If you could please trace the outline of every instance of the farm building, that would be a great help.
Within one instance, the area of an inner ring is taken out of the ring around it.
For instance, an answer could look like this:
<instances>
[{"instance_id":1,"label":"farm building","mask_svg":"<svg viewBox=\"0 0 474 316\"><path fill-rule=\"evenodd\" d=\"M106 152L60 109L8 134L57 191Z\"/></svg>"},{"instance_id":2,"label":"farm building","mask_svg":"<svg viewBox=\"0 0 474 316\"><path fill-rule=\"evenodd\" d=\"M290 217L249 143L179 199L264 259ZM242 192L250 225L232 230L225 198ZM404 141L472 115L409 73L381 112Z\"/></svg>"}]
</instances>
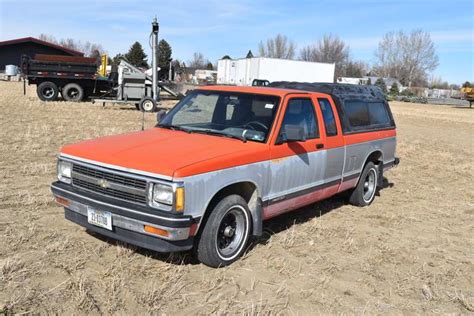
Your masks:
<instances>
[{"instance_id":1,"label":"farm building","mask_svg":"<svg viewBox=\"0 0 474 316\"><path fill-rule=\"evenodd\" d=\"M27 38L22 38L4 41L0 41L0 71L4 70L6 65L13 65L20 66L21 56L26 55L33 57L37 54L47 54L69 56L83 56L84 53L70 49L51 43L31 37L25 37Z\"/></svg>"}]
</instances>

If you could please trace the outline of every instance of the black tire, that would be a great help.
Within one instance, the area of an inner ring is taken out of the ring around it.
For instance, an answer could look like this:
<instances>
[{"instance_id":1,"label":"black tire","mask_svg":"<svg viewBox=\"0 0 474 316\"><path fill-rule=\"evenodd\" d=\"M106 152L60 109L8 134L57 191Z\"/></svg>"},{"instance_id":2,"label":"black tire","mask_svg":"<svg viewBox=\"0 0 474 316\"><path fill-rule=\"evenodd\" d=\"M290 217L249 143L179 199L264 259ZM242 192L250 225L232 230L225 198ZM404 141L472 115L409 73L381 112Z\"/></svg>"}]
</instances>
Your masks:
<instances>
[{"instance_id":1,"label":"black tire","mask_svg":"<svg viewBox=\"0 0 474 316\"><path fill-rule=\"evenodd\" d=\"M379 173L378 168L374 163L369 161L365 166L362 172L357 185L355 189L351 193L349 197L349 203L353 205L362 207L367 206L371 204L375 198L375 193L376 195Z\"/></svg>"},{"instance_id":2,"label":"black tire","mask_svg":"<svg viewBox=\"0 0 474 316\"><path fill-rule=\"evenodd\" d=\"M75 83L67 83L62 90L62 95L65 100L71 102L81 102L84 97L84 90L79 84Z\"/></svg>"},{"instance_id":3,"label":"black tire","mask_svg":"<svg viewBox=\"0 0 474 316\"><path fill-rule=\"evenodd\" d=\"M206 222L199 239L196 251L198 260L208 266L216 268L226 266L237 260L244 252L250 235L252 219L247 203L240 195L229 195L221 200L214 208L211 212Z\"/></svg>"},{"instance_id":4,"label":"black tire","mask_svg":"<svg viewBox=\"0 0 474 316\"><path fill-rule=\"evenodd\" d=\"M58 98L59 91L58 87L55 83L47 81L40 83L37 87L37 94L40 100L45 101L56 101Z\"/></svg>"},{"instance_id":5,"label":"black tire","mask_svg":"<svg viewBox=\"0 0 474 316\"><path fill-rule=\"evenodd\" d=\"M157 109L156 102L153 98L149 97L145 97L140 100L139 107L140 111L145 112L155 112Z\"/></svg>"}]
</instances>

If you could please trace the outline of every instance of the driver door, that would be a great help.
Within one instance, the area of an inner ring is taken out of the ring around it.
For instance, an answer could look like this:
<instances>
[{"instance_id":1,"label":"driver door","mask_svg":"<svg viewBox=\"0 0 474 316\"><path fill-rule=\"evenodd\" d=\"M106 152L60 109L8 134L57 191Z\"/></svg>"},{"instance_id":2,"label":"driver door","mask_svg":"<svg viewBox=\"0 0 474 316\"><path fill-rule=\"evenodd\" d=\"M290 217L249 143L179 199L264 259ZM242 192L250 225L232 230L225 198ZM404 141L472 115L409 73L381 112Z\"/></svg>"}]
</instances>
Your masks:
<instances>
[{"instance_id":1,"label":"driver door","mask_svg":"<svg viewBox=\"0 0 474 316\"><path fill-rule=\"evenodd\" d=\"M284 106L284 115L280 120L276 138L272 140L270 151L271 188L266 203L264 214L265 218L272 217L306 204L310 199L318 197L312 194L312 189L321 184L324 178L324 147L325 137L319 128L324 125L320 120L319 110L315 106L314 100L306 94L295 94L288 97ZM278 137L284 129L286 124L299 126L304 129L305 141L279 141Z\"/></svg>"}]
</instances>

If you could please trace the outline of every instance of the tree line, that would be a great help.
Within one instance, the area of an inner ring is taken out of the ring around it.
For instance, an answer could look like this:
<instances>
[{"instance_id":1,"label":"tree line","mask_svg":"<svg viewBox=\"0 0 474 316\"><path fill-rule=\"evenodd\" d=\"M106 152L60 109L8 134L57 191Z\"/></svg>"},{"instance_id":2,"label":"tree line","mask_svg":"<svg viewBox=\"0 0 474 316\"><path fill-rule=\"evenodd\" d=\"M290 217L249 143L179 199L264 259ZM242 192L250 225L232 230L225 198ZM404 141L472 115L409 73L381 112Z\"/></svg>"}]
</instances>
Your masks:
<instances>
[{"instance_id":1,"label":"tree line","mask_svg":"<svg viewBox=\"0 0 474 316\"><path fill-rule=\"evenodd\" d=\"M276 58L293 59L316 62L335 63L335 77L360 77L367 75L396 78L405 86L428 86L429 73L435 69L439 63L435 48L429 33L419 29L408 33L404 31L386 33L379 43L374 55L376 63L371 67L363 61L351 59L350 46L337 36L329 34L325 35L319 40L314 43L301 48L297 57L296 43L281 34L260 43L258 47L260 56Z\"/></svg>"}]
</instances>

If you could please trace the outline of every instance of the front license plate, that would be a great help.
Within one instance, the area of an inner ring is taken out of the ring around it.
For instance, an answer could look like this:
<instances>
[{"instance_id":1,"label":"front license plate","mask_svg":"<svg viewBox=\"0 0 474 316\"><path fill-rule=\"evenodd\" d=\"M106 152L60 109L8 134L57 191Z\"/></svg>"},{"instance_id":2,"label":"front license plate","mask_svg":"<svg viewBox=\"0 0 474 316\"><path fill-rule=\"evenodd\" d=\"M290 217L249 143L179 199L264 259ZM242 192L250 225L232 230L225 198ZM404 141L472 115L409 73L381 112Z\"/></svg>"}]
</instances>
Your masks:
<instances>
[{"instance_id":1,"label":"front license plate","mask_svg":"<svg viewBox=\"0 0 474 316\"><path fill-rule=\"evenodd\" d=\"M111 230L112 230L112 213L106 211L102 211L94 209L90 207L87 208L88 214L88 223Z\"/></svg>"}]
</instances>

